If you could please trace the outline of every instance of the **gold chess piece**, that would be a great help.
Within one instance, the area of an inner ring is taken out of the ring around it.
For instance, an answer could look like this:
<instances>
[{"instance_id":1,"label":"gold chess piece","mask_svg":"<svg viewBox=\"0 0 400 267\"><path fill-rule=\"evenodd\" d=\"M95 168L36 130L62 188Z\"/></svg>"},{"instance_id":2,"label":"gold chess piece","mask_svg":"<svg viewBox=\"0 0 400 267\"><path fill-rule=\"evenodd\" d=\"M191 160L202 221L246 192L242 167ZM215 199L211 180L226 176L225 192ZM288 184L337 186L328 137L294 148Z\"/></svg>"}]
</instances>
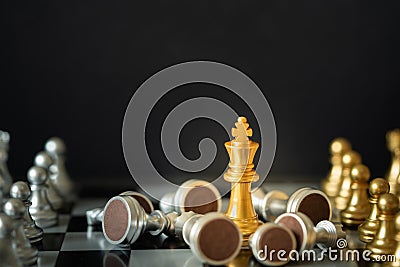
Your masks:
<instances>
[{"instance_id":1,"label":"gold chess piece","mask_svg":"<svg viewBox=\"0 0 400 267\"><path fill-rule=\"evenodd\" d=\"M396 216L395 221L395 227L397 232L396 235L395 239L397 242L397 244L394 255L395 257L395 261L391 262L390 265L391 266L396 267L400 267L400 214L399 212Z\"/></svg>"},{"instance_id":2,"label":"gold chess piece","mask_svg":"<svg viewBox=\"0 0 400 267\"><path fill-rule=\"evenodd\" d=\"M372 241L379 227L379 222L378 218L379 214L378 206L377 205L379 196L386 193L389 193L389 183L385 179L381 178L376 178L370 182L369 187L369 192L370 196L369 201L371 209L370 213L365 221L358 227L359 237L360 240L366 243L368 243Z\"/></svg>"},{"instance_id":3,"label":"gold chess piece","mask_svg":"<svg viewBox=\"0 0 400 267\"><path fill-rule=\"evenodd\" d=\"M388 172L386 176L386 178L390 185L390 193L392 193L398 196L399 196L400 192L400 185L398 181L398 177L400 176L400 129L396 129L391 131L387 132L386 136L387 142L387 147L390 152L391 152L392 156L392 162Z\"/></svg>"},{"instance_id":4,"label":"gold chess piece","mask_svg":"<svg viewBox=\"0 0 400 267\"><path fill-rule=\"evenodd\" d=\"M351 177L352 181L351 186L351 196L346 209L342 210L340 214L341 216L341 220L343 225L350 228L354 227L358 227L362 223L363 223L368 216L371 208L368 199L368 181L370 177L370 173L369 168L362 164L359 164L354 166L351 170Z\"/></svg>"},{"instance_id":5,"label":"gold chess piece","mask_svg":"<svg viewBox=\"0 0 400 267\"><path fill-rule=\"evenodd\" d=\"M259 225L258 217L254 209L251 196L251 183L256 181L260 178L254 169L253 159L259 144L250 140L249 137L252 136L252 130L249 126L245 117L239 117L235 125L237 127L232 129L232 135L234 139L225 143L230 159L229 168L224 175L224 179L228 182L232 183L230 201L227 209L226 214L239 228L243 237L242 247L248 247L248 242L249 236L255 232Z\"/></svg>"},{"instance_id":6,"label":"gold chess piece","mask_svg":"<svg viewBox=\"0 0 400 267\"><path fill-rule=\"evenodd\" d=\"M399 201L398 197L391 193L387 193L380 196L378 200L378 208L381 214L378 216L379 222L379 227L374 239L369 243L367 244L366 248L371 251L370 258L375 261L379 261L381 255L390 255L394 254L396 247L397 243L395 239L396 232L395 225L395 216L398 210L399 205Z\"/></svg>"},{"instance_id":7,"label":"gold chess piece","mask_svg":"<svg viewBox=\"0 0 400 267\"><path fill-rule=\"evenodd\" d=\"M351 192L351 175L350 175L352 167L356 165L361 163L361 158L360 154L355 151L349 151L344 154L341 159L343 167L341 178L341 182L340 189L338 196L337 196L334 201L336 210L341 210L345 209L350 198Z\"/></svg>"},{"instance_id":8,"label":"gold chess piece","mask_svg":"<svg viewBox=\"0 0 400 267\"><path fill-rule=\"evenodd\" d=\"M342 158L343 154L351 150L351 145L349 141L344 138L340 137L334 139L330 144L330 150L331 156L330 161L331 165L332 165L327 177L322 181L321 188L328 196L332 198L337 196L339 192L341 183L341 177L343 168L342 163Z\"/></svg>"}]
</instances>

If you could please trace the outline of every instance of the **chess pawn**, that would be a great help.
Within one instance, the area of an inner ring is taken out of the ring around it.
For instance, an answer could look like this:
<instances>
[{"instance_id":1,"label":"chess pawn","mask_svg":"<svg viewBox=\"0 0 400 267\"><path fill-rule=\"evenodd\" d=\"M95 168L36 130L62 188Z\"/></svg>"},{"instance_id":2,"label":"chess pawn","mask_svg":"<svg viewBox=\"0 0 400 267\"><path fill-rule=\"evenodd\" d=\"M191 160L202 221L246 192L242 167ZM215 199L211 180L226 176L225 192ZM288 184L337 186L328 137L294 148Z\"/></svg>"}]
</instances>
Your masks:
<instances>
[{"instance_id":1,"label":"chess pawn","mask_svg":"<svg viewBox=\"0 0 400 267\"><path fill-rule=\"evenodd\" d=\"M138 202L142 207L145 211L146 213L150 213L154 211L154 208L152 203L149 198L148 198L144 195L140 193L132 191L126 191L118 195L123 196L128 196L132 197L138 201ZM88 225L91 226L99 224L103 223L102 222L104 213L104 209L102 208L97 208L90 210L86 211L86 216Z\"/></svg>"},{"instance_id":2,"label":"chess pawn","mask_svg":"<svg viewBox=\"0 0 400 267\"><path fill-rule=\"evenodd\" d=\"M399 212L396 216L395 221L396 235L395 239L397 243L394 255L395 257L395 261L390 263L390 266L396 267L400 267L400 214Z\"/></svg>"},{"instance_id":3,"label":"chess pawn","mask_svg":"<svg viewBox=\"0 0 400 267\"><path fill-rule=\"evenodd\" d=\"M367 244L366 248L371 251L370 258L375 261L378 261L381 255L385 255L394 254L396 247L396 242L395 238L396 234L395 223L395 216L398 210L399 205L399 201L398 197L390 193L386 193L379 196L378 203L378 208L380 212L378 217L379 221L379 227L374 238L371 242Z\"/></svg>"},{"instance_id":4,"label":"chess pawn","mask_svg":"<svg viewBox=\"0 0 400 267\"><path fill-rule=\"evenodd\" d=\"M313 222L304 214L299 212L300 213L285 213L276 218L275 223L286 226L288 228L293 232L296 238L297 242L297 249L300 253L305 250L310 250L316 245L321 249L326 249L330 247L335 247L337 240L346 237L346 233L342 229L341 224L335 224L327 220L320 221L315 227Z\"/></svg>"},{"instance_id":5,"label":"chess pawn","mask_svg":"<svg viewBox=\"0 0 400 267\"><path fill-rule=\"evenodd\" d=\"M351 177L350 175L352 167L356 165L361 163L361 157L358 152L353 151L349 151L342 156L342 163L343 167L341 179L341 183L340 190L338 196L334 199L335 207L336 209L341 211L342 210L346 208L351 195Z\"/></svg>"},{"instance_id":6,"label":"chess pawn","mask_svg":"<svg viewBox=\"0 0 400 267\"><path fill-rule=\"evenodd\" d=\"M257 228L257 229L249 238L249 246L253 254L257 261L264 265L269 266L281 266L287 264L290 260L289 254L296 249L296 240L294 235L292 231L288 228L286 226L273 223L266 223ZM284 251L284 255L280 254L278 258L278 251ZM274 253L269 253L273 251Z\"/></svg>"},{"instance_id":7,"label":"chess pawn","mask_svg":"<svg viewBox=\"0 0 400 267\"><path fill-rule=\"evenodd\" d=\"M386 178L390 185L390 193L392 193L396 195L400 195L400 185L398 180L400 175L400 129L394 129L396 130L388 131L386 135L387 143L387 147L389 151L390 151L392 156L392 160L391 165L387 173Z\"/></svg>"},{"instance_id":8,"label":"chess pawn","mask_svg":"<svg viewBox=\"0 0 400 267\"><path fill-rule=\"evenodd\" d=\"M10 217L5 214L0 214L0 257L2 266L19 267L23 267L22 263L17 254L17 250L16 245L12 237L12 233L14 232L14 222Z\"/></svg>"},{"instance_id":9,"label":"chess pawn","mask_svg":"<svg viewBox=\"0 0 400 267\"><path fill-rule=\"evenodd\" d=\"M254 207L258 214L261 215L264 220L269 221L274 221L276 217L286 212L301 212L305 214L316 224L320 221L325 220L331 220L332 212L330 201L329 199L322 191L306 187L296 190L289 198L285 192L274 190L265 194L261 188L256 189L252 194L252 199Z\"/></svg>"},{"instance_id":10,"label":"chess pawn","mask_svg":"<svg viewBox=\"0 0 400 267\"><path fill-rule=\"evenodd\" d=\"M337 196L339 192L341 183L341 178L343 166L342 165L342 157L344 153L348 152L352 149L350 143L347 139L339 137L334 139L331 143L330 146L331 159L330 160L331 165L332 165L328 175L323 181L321 186L326 195L333 198Z\"/></svg>"},{"instance_id":11,"label":"chess pawn","mask_svg":"<svg viewBox=\"0 0 400 267\"><path fill-rule=\"evenodd\" d=\"M24 225L23 217L25 213L26 208L22 201L18 199L10 198L4 205L4 212L13 219L14 223L14 234L16 245L17 254L20 259L24 265L32 265L37 262L38 254L38 250L32 247L28 239L25 234L23 223Z\"/></svg>"},{"instance_id":12,"label":"chess pawn","mask_svg":"<svg viewBox=\"0 0 400 267\"><path fill-rule=\"evenodd\" d=\"M358 227L359 237L362 242L368 243L372 241L377 231L379 226L379 222L378 218L379 214L378 206L377 205L379 196L386 193L389 193L389 184L385 179L381 178L376 178L370 182L369 187L369 192L370 196L369 201L371 209L369 214L366 220Z\"/></svg>"},{"instance_id":13,"label":"chess pawn","mask_svg":"<svg viewBox=\"0 0 400 267\"><path fill-rule=\"evenodd\" d=\"M353 167L351 171L351 177L352 181L351 186L351 196L346 209L342 210L340 214L343 225L350 228L357 227L365 221L369 214L371 209L368 199L368 181L370 177L370 171L365 165L359 164Z\"/></svg>"},{"instance_id":14,"label":"chess pawn","mask_svg":"<svg viewBox=\"0 0 400 267\"><path fill-rule=\"evenodd\" d=\"M133 198L129 196L115 196L108 201L104 209L104 215L102 225L104 236L111 244L120 245L126 245L133 244L144 232L148 232L152 235L158 235L162 233L183 238L190 247L192 251L200 261L214 265L221 265L226 263L233 259L239 252L242 243L241 234L237 226L224 215L220 213L211 212L204 215L196 214L193 212L185 212L180 216L175 212L166 215L157 209L150 214L147 214L139 203Z\"/></svg>"},{"instance_id":15,"label":"chess pawn","mask_svg":"<svg viewBox=\"0 0 400 267\"><path fill-rule=\"evenodd\" d=\"M217 188L213 184L203 180L192 179L187 181L180 185L176 192L165 194L160 201L160 210L165 213L176 212L180 214L184 212L192 211L199 214L205 214L209 212L219 212L221 209L221 196Z\"/></svg>"},{"instance_id":16,"label":"chess pawn","mask_svg":"<svg viewBox=\"0 0 400 267\"><path fill-rule=\"evenodd\" d=\"M9 144L10 140L10 136L8 132L2 131L0 129L0 180L3 180L3 186L2 184L3 194L4 196L8 196L11 185L13 180L12 177L9 172L7 164L8 156Z\"/></svg>"},{"instance_id":17,"label":"chess pawn","mask_svg":"<svg viewBox=\"0 0 400 267\"><path fill-rule=\"evenodd\" d=\"M11 187L10 192L10 196L17 199L21 200L24 204L26 209L25 208L25 213L23 218L24 220L24 230L27 237L31 243L34 243L43 240L43 230L36 225L31 216L29 212L29 207L33 204L29 200L31 193L30 189L27 183L20 181L14 183Z\"/></svg>"},{"instance_id":18,"label":"chess pawn","mask_svg":"<svg viewBox=\"0 0 400 267\"><path fill-rule=\"evenodd\" d=\"M35 167L36 166L40 167L46 170L46 174L48 177L46 180L47 187L48 187L47 191L48 199L51 205L54 210L59 210L62 208L63 204L63 200L55 188L53 182L50 178L50 176L57 172L57 169L52 158L45 152L42 151L37 154L34 160Z\"/></svg>"},{"instance_id":19,"label":"chess pawn","mask_svg":"<svg viewBox=\"0 0 400 267\"><path fill-rule=\"evenodd\" d=\"M65 167L65 163L66 147L64 142L61 138L55 137L51 137L53 138L48 139L45 145L45 151L52 157L55 162L56 171L50 175L50 179L52 182L56 190L63 198L68 199L73 195L74 191L74 185Z\"/></svg>"},{"instance_id":20,"label":"chess pawn","mask_svg":"<svg viewBox=\"0 0 400 267\"><path fill-rule=\"evenodd\" d=\"M48 179L46 170L40 167L34 166L28 170L27 177L29 184L30 182L31 192L30 200L32 204L29 208L29 211L33 219L38 226L42 228L45 228L56 225L58 222L58 217L57 213L53 210L51 205L48 199L47 193L47 189L46 180Z\"/></svg>"},{"instance_id":21,"label":"chess pawn","mask_svg":"<svg viewBox=\"0 0 400 267\"><path fill-rule=\"evenodd\" d=\"M252 136L252 130L249 126L245 117L239 117L235 125L237 127L232 129L232 135L234 139L225 143L226 148L230 158L229 168L224 175L224 180L231 183L231 192L230 199L226 214L239 228L243 237L243 247L248 247L248 239L251 234L255 232L259 225L258 217L253 206L251 196L251 183L256 181L260 178L254 169L253 160L259 144L250 140L249 137Z\"/></svg>"}]
</instances>

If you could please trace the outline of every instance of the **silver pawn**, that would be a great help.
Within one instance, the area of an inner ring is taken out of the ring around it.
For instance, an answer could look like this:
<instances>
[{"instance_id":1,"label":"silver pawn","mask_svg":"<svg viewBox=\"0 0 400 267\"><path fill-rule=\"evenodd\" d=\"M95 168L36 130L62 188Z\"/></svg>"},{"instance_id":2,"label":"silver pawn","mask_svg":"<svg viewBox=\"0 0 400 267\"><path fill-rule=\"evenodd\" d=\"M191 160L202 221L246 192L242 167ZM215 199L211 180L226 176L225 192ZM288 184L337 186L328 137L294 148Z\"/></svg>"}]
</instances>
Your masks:
<instances>
[{"instance_id":1,"label":"silver pawn","mask_svg":"<svg viewBox=\"0 0 400 267\"><path fill-rule=\"evenodd\" d=\"M57 169L57 172L53 173L50 177L57 191L63 198L68 199L73 195L74 191L74 185L65 167L65 163L66 159L65 157L66 151L66 147L64 142L61 138L55 137L51 137L53 138L48 139L45 145L45 151L52 157L55 162L55 165Z\"/></svg>"},{"instance_id":2,"label":"silver pawn","mask_svg":"<svg viewBox=\"0 0 400 267\"><path fill-rule=\"evenodd\" d=\"M31 216L29 212L29 208L33 203L29 200L30 194L31 196L31 191L27 182L19 181L14 183L11 187L10 192L10 196L13 198L19 199L23 202L25 206L24 223L24 230L27 237L31 243L40 242L43 238L43 230L36 225Z\"/></svg>"},{"instance_id":3,"label":"silver pawn","mask_svg":"<svg viewBox=\"0 0 400 267\"><path fill-rule=\"evenodd\" d=\"M45 169L47 174L48 178L46 181L46 183L48 187L47 193L50 203L54 210L58 210L62 208L64 200L61 197L55 188L53 181L49 178L57 172L57 168L53 160L46 152L42 151L35 156L34 162L35 166L41 167Z\"/></svg>"},{"instance_id":4,"label":"silver pawn","mask_svg":"<svg viewBox=\"0 0 400 267\"><path fill-rule=\"evenodd\" d=\"M36 264L38 256L38 250L32 247L28 239L25 234L23 223L24 225L23 217L25 213L26 208L22 201L18 199L10 198L4 205L4 212L13 219L14 223L14 233L16 245L17 253L18 256L24 265L31 265Z\"/></svg>"},{"instance_id":5,"label":"silver pawn","mask_svg":"<svg viewBox=\"0 0 400 267\"><path fill-rule=\"evenodd\" d=\"M276 217L286 212L301 212L305 214L316 224L320 221L325 220L330 220L332 217L332 210L330 201L326 194L319 190L306 187L297 190L289 197L284 191L274 190L265 194L261 188L259 188L252 193L252 199L255 210L265 221L274 221Z\"/></svg>"},{"instance_id":6,"label":"silver pawn","mask_svg":"<svg viewBox=\"0 0 400 267\"><path fill-rule=\"evenodd\" d=\"M192 211L199 214L205 214L209 212L219 212L221 209L221 196L217 188L212 184L208 182L203 180L191 179L181 184L176 192L168 193L164 195L160 201L160 210L164 212L164 213L177 212L180 214L184 212Z\"/></svg>"},{"instance_id":7,"label":"silver pawn","mask_svg":"<svg viewBox=\"0 0 400 267\"><path fill-rule=\"evenodd\" d=\"M30 184L31 189L31 193L30 200L33 204L29 207L29 211L33 219L38 226L42 228L45 228L56 225L58 222L58 214L53 210L51 205L48 199L47 192L47 184L46 186L47 175L46 170L40 167L34 166L29 169L27 174L27 178Z\"/></svg>"},{"instance_id":8,"label":"silver pawn","mask_svg":"<svg viewBox=\"0 0 400 267\"><path fill-rule=\"evenodd\" d=\"M6 196L8 195L13 179L9 172L7 165L8 155L10 136L8 132L2 131L0 129L0 180L4 180L3 189L3 195Z\"/></svg>"},{"instance_id":9,"label":"silver pawn","mask_svg":"<svg viewBox=\"0 0 400 267\"><path fill-rule=\"evenodd\" d=\"M276 218L275 223L285 226L292 230L296 237L297 241L297 249L300 253L305 250L310 250L316 245L321 249L326 249L330 247L336 247L337 240L341 239L346 237L346 233L342 229L342 224L335 224L327 220L320 221L314 228L314 224L309 217L304 214L299 212L300 213L285 213Z\"/></svg>"},{"instance_id":10,"label":"silver pawn","mask_svg":"<svg viewBox=\"0 0 400 267\"><path fill-rule=\"evenodd\" d=\"M14 232L14 223L10 217L5 214L0 214L0 252L1 266L22 267L22 263L17 254L17 250L16 245L12 237L12 233Z\"/></svg>"}]
</instances>

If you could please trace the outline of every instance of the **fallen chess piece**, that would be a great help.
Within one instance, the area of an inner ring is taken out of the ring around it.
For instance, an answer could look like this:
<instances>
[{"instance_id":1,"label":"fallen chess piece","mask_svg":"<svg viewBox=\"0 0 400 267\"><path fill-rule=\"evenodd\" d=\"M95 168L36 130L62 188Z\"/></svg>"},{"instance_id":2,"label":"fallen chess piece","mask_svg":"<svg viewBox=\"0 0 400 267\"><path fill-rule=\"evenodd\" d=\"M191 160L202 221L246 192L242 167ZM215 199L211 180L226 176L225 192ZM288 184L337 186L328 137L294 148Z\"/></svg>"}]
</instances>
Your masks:
<instances>
[{"instance_id":1,"label":"fallen chess piece","mask_svg":"<svg viewBox=\"0 0 400 267\"><path fill-rule=\"evenodd\" d=\"M32 204L29 198L31 194L31 191L27 183L19 181L14 183L11 187L10 192L10 196L17 199L21 200L25 204L24 225L24 230L27 237L31 243L40 242L43 238L43 230L37 226L33 220L29 211L29 208Z\"/></svg>"},{"instance_id":2,"label":"fallen chess piece","mask_svg":"<svg viewBox=\"0 0 400 267\"><path fill-rule=\"evenodd\" d=\"M257 261L264 265L269 266L281 266L287 264L290 260L289 256L290 252L296 249L296 240L294 235L292 231L288 228L286 226L273 223L266 223L257 228L257 229L249 238L249 246L253 254ZM278 253L270 254L271 251L278 252L279 250L279 258ZM282 253L285 255L282 258Z\"/></svg>"},{"instance_id":3,"label":"fallen chess piece","mask_svg":"<svg viewBox=\"0 0 400 267\"><path fill-rule=\"evenodd\" d=\"M192 211L199 214L205 214L209 212L219 212L221 209L221 196L217 188L212 184L206 181L202 180L193 179L185 182L181 184L176 192L169 193L163 196L160 202L160 210L165 213L176 212L180 214L184 212Z\"/></svg>"},{"instance_id":4,"label":"fallen chess piece","mask_svg":"<svg viewBox=\"0 0 400 267\"><path fill-rule=\"evenodd\" d=\"M33 219L38 226L42 228L45 228L56 225L58 222L58 214L53 209L48 199L47 194L47 189L46 180L48 179L46 170L40 167L34 166L29 169L27 175L28 182L30 183L31 193L30 200L33 204L29 207L29 211Z\"/></svg>"},{"instance_id":5,"label":"fallen chess piece","mask_svg":"<svg viewBox=\"0 0 400 267\"><path fill-rule=\"evenodd\" d=\"M142 194L137 192L131 191L126 191L118 195L123 196L129 196L135 198L143 208L144 209L146 213L150 213L154 211L154 208L152 203L149 198ZM101 224L103 220L104 210L103 208L97 208L86 211L87 224L90 226Z\"/></svg>"},{"instance_id":6,"label":"fallen chess piece","mask_svg":"<svg viewBox=\"0 0 400 267\"><path fill-rule=\"evenodd\" d=\"M330 200L322 191L306 187L296 190L290 197L285 193L278 190L274 190L264 194L263 189L259 188L252 193L252 199L256 212L261 215L264 220L269 221L273 221L280 215L286 212L301 212L307 215L312 221L315 224L323 220L331 220L332 214L332 210Z\"/></svg>"},{"instance_id":7,"label":"fallen chess piece","mask_svg":"<svg viewBox=\"0 0 400 267\"><path fill-rule=\"evenodd\" d=\"M21 261L25 265L31 265L36 264L38 256L38 250L32 247L28 239L25 234L24 229L24 224L23 217L25 213L26 209L24 205L21 200L12 198L5 203L3 208L6 215L10 216L13 220L14 224L14 239L16 244L16 248L17 254Z\"/></svg>"},{"instance_id":8,"label":"fallen chess piece","mask_svg":"<svg viewBox=\"0 0 400 267\"><path fill-rule=\"evenodd\" d=\"M293 232L296 238L297 242L297 249L300 253L305 250L310 250L316 245L321 249L326 249L330 247L335 247L338 239L346 237L346 233L342 230L342 226L339 224L335 224L327 220L320 221L314 228L314 223L305 214L298 212L300 213L285 213L276 218L275 223L286 226L288 228Z\"/></svg>"},{"instance_id":9,"label":"fallen chess piece","mask_svg":"<svg viewBox=\"0 0 400 267\"><path fill-rule=\"evenodd\" d=\"M189 245L192 251L198 258L202 262L214 265L222 265L230 261L239 253L242 242L242 236L237 226L222 213L211 212L203 215L192 212L184 212L180 216L175 212L165 214L157 209L150 214L146 213L143 208L133 197L127 196L115 196L108 201L104 209L104 215L102 225L104 236L111 244L120 245L129 245L134 243L143 233L148 232L153 235L158 235L162 233L183 238L185 242Z\"/></svg>"},{"instance_id":10,"label":"fallen chess piece","mask_svg":"<svg viewBox=\"0 0 400 267\"><path fill-rule=\"evenodd\" d=\"M380 213L377 205L379 196L389 192L389 183L385 179L381 178L376 178L370 182L369 187L369 192L370 196L369 201L371 209L370 208L370 213L365 221L358 227L359 237L360 240L366 243L368 243L372 241L379 227L379 222L378 217Z\"/></svg>"}]
</instances>

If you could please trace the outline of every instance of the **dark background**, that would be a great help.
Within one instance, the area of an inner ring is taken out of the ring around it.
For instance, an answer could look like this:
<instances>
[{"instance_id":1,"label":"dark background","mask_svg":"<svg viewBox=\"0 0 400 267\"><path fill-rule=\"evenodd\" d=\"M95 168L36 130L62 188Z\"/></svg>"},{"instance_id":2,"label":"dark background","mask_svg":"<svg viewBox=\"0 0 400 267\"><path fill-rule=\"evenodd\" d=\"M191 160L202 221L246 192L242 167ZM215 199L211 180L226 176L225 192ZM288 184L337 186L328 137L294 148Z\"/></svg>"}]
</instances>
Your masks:
<instances>
[{"instance_id":1,"label":"dark background","mask_svg":"<svg viewBox=\"0 0 400 267\"><path fill-rule=\"evenodd\" d=\"M174 64L194 60L210 60L228 64L247 74L262 89L272 108L277 125L278 141L275 162L270 173L271 177L287 176L324 177L329 168L328 144L334 137L343 136L348 138L370 168L374 176L382 176L391 162L385 143L386 131L400 126L400 66L399 1L367 3L363 1L266 1L241 3L230 1L162 1L150 4L119 1L3 1L1 9L2 30L1 39L1 105L0 128L10 131L12 137L9 167L15 179L22 179L32 162L34 154L41 150L46 139L54 135L64 138L68 147L68 168L75 180L128 179L129 173L124 161L121 144L121 128L125 109L130 99L141 83L156 72ZM205 136L214 137L218 145L220 157L207 173L222 172L228 161L222 143L229 138L217 124L201 119L187 125L182 133L183 151L190 158L196 158L198 140ZM222 89L208 84L187 85L184 95L178 88L158 104L160 109L154 110L149 133L155 141L159 138L160 120L181 99L204 95L231 99ZM163 160L157 142L150 142L149 148L159 170L173 178L174 170ZM233 99L237 112L253 118L244 104Z\"/></svg>"}]
</instances>

